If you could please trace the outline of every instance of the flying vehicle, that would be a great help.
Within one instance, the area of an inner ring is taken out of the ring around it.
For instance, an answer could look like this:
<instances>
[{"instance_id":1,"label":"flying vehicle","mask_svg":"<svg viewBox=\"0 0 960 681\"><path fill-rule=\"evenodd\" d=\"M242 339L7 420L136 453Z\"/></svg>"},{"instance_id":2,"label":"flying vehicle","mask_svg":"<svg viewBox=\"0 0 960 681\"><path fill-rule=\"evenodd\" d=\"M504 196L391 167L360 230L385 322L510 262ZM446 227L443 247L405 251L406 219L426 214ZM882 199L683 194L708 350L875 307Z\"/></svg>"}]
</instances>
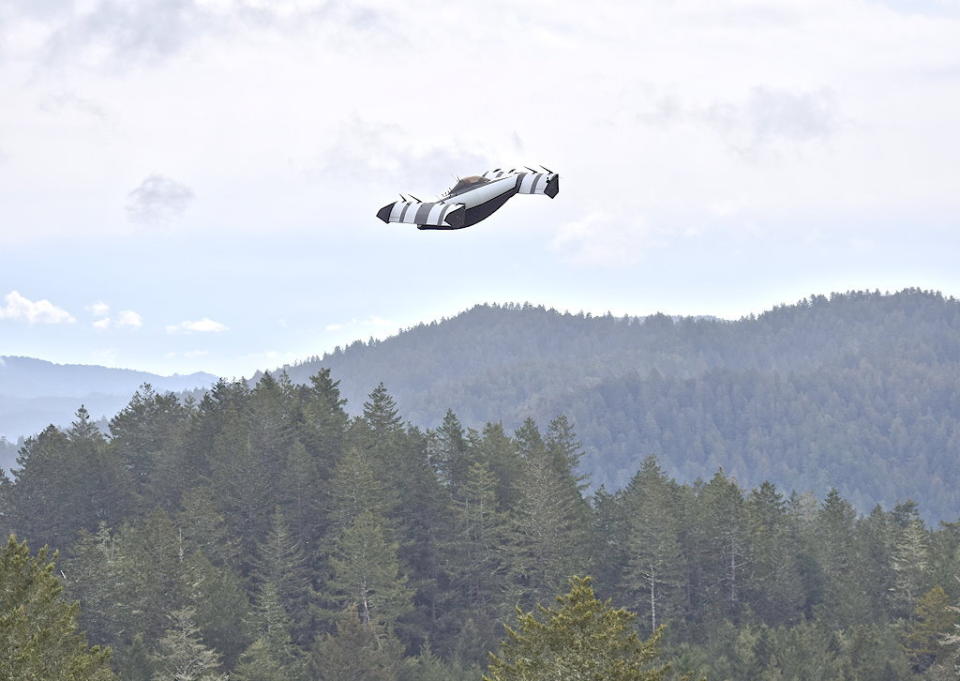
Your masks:
<instances>
[{"instance_id":1,"label":"flying vehicle","mask_svg":"<svg viewBox=\"0 0 960 681\"><path fill-rule=\"evenodd\" d=\"M377 217L385 223L400 223L415 224L419 230L456 230L471 226L489 217L516 194L541 194L553 198L559 193L559 175L541 165L542 172L528 167L504 170L499 168L486 172L479 176L470 176L461 178L435 201L423 201L414 196L401 194L401 200L389 204L378 210Z\"/></svg>"}]
</instances>

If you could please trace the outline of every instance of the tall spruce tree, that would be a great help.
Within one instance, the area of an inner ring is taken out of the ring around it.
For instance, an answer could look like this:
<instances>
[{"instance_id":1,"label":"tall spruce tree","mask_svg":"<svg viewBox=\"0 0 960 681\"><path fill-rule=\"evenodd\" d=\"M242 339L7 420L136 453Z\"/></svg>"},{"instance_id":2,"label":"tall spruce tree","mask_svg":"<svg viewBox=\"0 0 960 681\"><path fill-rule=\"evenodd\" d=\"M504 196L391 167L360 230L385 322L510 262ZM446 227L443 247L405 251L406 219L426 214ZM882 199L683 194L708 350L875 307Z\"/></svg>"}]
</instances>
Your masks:
<instances>
[{"instance_id":1,"label":"tall spruce tree","mask_svg":"<svg viewBox=\"0 0 960 681\"><path fill-rule=\"evenodd\" d=\"M681 511L674 486L660 468L655 458L648 457L624 494L628 517L628 564L622 585L623 592L631 595L628 605L631 609L645 615L651 633L671 614L678 611L681 591L685 576L685 561L681 546L680 527Z\"/></svg>"},{"instance_id":2,"label":"tall spruce tree","mask_svg":"<svg viewBox=\"0 0 960 681\"><path fill-rule=\"evenodd\" d=\"M316 599L306 559L297 540L291 535L282 511L279 507L274 510L268 535L258 548L253 574L258 591L257 606L260 611L264 611L263 597L267 589L274 594L292 626L287 633L295 643L304 646L309 645Z\"/></svg>"},{"instance_id":3,"label":"tall spruce tree","mask_svg":"<svg viewBox=\"0 0 960 681\"><path fill-rule=\"evenodd\" d=\"M574 472L560 469L557 460L548 450L535 423L529 418L516 433L517 447L521 454L523 466L519 481L520 493L510 523L511 601L529 607L548 598L559 590L570 575L577 573L584 566L587 532L582 498L578 491Z\"/></svg>"},{"instance_id":4,"label":"tall spruce tree","mask_svg":"<svg viewBox=\"0 0 960 681\"><path fill-rule=\"evenodd\" d=\"M398 544L388 540L384 522L370 511L364 510L339 535L331 561L332 577L325 586L325 597L340 609L355 608L363 626L391 631L401 617L411 609L411 593L397 557Z\"/></svg>"}]
</instances>

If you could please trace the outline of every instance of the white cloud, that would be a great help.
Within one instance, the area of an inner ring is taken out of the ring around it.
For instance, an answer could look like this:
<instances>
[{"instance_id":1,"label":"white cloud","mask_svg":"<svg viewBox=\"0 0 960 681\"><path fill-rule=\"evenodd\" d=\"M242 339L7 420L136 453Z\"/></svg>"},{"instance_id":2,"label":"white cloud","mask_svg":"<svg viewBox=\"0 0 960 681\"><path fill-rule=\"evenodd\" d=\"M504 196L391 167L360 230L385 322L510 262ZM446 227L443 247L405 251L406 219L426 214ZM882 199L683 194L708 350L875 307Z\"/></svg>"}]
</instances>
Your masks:
<instances>
[{"instance_id":1,"label":"white cloud","mask_svg":"<svg viewBox=\"0 0 960 681\"><path fill-rule=\"evenodd\" d=\"M117 315L115 322L117 326L126 327L138 328L142 326L142 316L137 312L130 310L122 310Z\"/></svg>"},{"instance_id":2,"label":"white cloud","mask_svg":"<svg viewBox=\"0 0 960 681\"><path fill-rule=\"evenodd\" d=\"M101 318L109 315L110 307L109 305L102 301L98 301L86 307L95 318Z\"/></svg>"},{"instance_id":3,"label":"white cloud","mask_svg":"<svg viewBox=\"0 0 960 681\"><path fill-rule=\"evenodd\" d=\"M152 225L167 223L183 214L194 197L192 190L187 186L161 175L154 174L144 179L142 183L128 194L127 213L131 221Z\"/></svg>"},{"instance_id":4,"label":"white cloud","mask_svg":"<svg viewBox=\"0 0 960 681\"><path fill-rule=\"evenodd\" d=\"M168 325L165 331L169 334L188 334L196 332L199 333L213 333L222 332L228 330L227 326L219 322L206 318L194 321L184 321L175 325Z\"/></svg>"},{"instance_id":5,"label":"white cloud","mask_svg":"<svg viewBox=\"0 0 960 681\"><path fill-rule=\"evenodd\" d=\"M7 294L4 299L4 303L0 308L0 319L7 319L17 321L24 321L30 324L55 324L72 323L76 321L70 313L45 299L34 301L30 300L14 290Z\"/></svg>"},{"instance_id":6,"label":"white cloud","mask_svg":"<svg viewBox=\"0 0 960 681\"><path fill-rule=\"evenodd\" d=\"M99 301L87 307L96 319L91 325L98 330L105 330L112 327L117 327L140 328L142 325L142 316L138 313L132 310L124 310L120 311L113 317L109 316L110 310L110 306L102 301Z\"/></svg>"},{"instance_id":7,"label":"white cloud","mask_svg":"<svg viewBox=\"0 0 960 681\"><path fill-rule=\"evenodd\" d=\"M640 261L646 248L650 245L650 232L644 220L637 216L612 215L606 212L593 212L578 220L566 223L560 227L551 242L551 248L567 261L573 264L595 266L630 266Z\"/></svg>"},{"instance_id":8,"label":"white cloud","mask_svg":"<svg viewBox=\"0 0 960 681\"><path fill-rule=\"evenodd\" d=\"M756 86L744 100L737 102L718 102L699 114L703 120L726 136L734 148L749 154L754 154L778 145L789 144L795 145L828 139L840 128L841 118L838 102L833 92L827 89L813 91L793 92Z\"/></svg>"}]
</instances>

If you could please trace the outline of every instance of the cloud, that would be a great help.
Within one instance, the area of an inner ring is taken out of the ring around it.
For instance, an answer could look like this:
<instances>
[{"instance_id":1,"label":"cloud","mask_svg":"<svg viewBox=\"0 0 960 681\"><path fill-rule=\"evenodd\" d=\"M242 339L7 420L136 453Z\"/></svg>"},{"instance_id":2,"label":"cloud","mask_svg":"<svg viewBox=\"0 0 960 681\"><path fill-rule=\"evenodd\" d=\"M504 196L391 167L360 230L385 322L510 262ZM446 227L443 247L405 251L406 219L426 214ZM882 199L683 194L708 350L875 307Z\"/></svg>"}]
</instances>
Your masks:
<instances>
[{"instance_id":1,"label":"cloud","mask_svg":"<svg viewBox=\"0 0 960 681\"><path fill-rule=\"evenodd\" d=\"M94 317L99 318L105 317L109 315L110 307L109 305L102 301L98 301L86 307Z\"/></svg>"},{"instance_id":2,"label":"cloud","mask_svg":"<svg viewBox=\"0 0 960 681\"><path fill-rule=\"evenodd\" d=\"M279 0L268 2L253 0L90 0L79 3L46 0L42 2L23 2L22 16L33 16L52 25L46 48L48 62L55 63L81 58L86 63L123 67L140 63L154 64L174 56L194 44L210 36L217 38L252 30L281 32L288 37L295 32L328 26L334 37L342 37L345 30L361 34L374 30L389 32L391 25L384 10L341 0Z\"/></svg>"},{"instance_id":3,"label":"cloud","mask_svg":"<svg viewBox=\"0 0 960 681\"><path fill-rule=\"evenodd\" d=\"M422 140L394 123L380 123L353 116L343 123L333 142L322 153L321 173L341 179L345 178L369 183L372 178L394 181L401 177L406 187L411 191L427 191L433 186L438 194L456 179L450 172L472 173L482 172L497 163L493 160L500 155L488 144L477 142L469 143L454 139L436 140ZM505 137L505 147L514 148L518 142L517 134L512 132Z\"/></svg>"},{"instance_id":4,"label":"cloud","mask_svg":"<svg viewBox=\"0 0 960 681\"><path fill-rule=\"evenodd\" d=\"M559 253L563 259L573 264L593 266L630 266L640 261L646 247L650 245L649 232L644 221L637 217L614 216L605 212L593 212L578 220L567 223L561 226L550 244L552 250Z\"/></svg>"},{"instance_id":5,"label":"cloud","mask_svg":"<svg viewBox=\"0 0 960 681\"><path fill-rule=\"evenodd\" d=\"M116 319L116 325L120 327L125 327L138 328L142 326L142 316L137 312L130 310L123 310L118 313Z\"/></svg>"},{"instance_id":6,"label":"cloud","mask_svg":"<svg viewBox=\"0 0 960 681\"><path fill-rule=\"evenodd\" d=\"M128 200L126 208L128 216L131 221L152 225L167 223L183 214L195 196L189 187L161 175L153 174L143 180L139 186L128 194Z\"/></svg>"},{"instance_id":7,"label":"cloud","mask_svg":"<svg viewBox=\"0 0 960 681\"><path fill-rule=\"evenodd\" d=\"M828 139L842 127L843 119L837 99L833 91L827 88L807 91L794 91L760 86L752 88L747 95L739 99L721 99L705 104L690 103L673 92L664 93L649 84L639 87L642 95L640 107L634 111L636 120L644 124L659 128L682 124L705 127L721 134L729 146L739 153L750 156L781 149L787 145L796 146Z\"/></svg>"},{"instance_id":8,"label":"cloud","mask_svg":"<svg viewBox=\"0 0 960 681\"><path fill-rule=\"evenodd\" d=\"M830 90L794 93L780 90L757 87L752 90L747 98L740 102L722 102L714 104L701 114L705 122L733 139L734 145L746 151L756 151L773 144L785 142L797 144L827 139L838 129L841 119L836 98Z\"/></svg>"},{"instance_id":9,"label":"cloud","mask_svg":"<svg viewBox=\"0 0 960 681\"><path fill-rule=\"evenodd\" d=\"M17 321L24 321L30 324L55 324L72 323L77 320L67 311L56 306L46 299L35 301L31 301L15 290L7 294L4 299L4 303L0 308L0 320L5 319Z\"/></svg>"},{"instance_id":10,"label":"cloud","mask_svg":"<svg viewBox=\"0 0 960 681\"><path fill-rule=\"evenodd\" d=\"M140 328L143 322L140 314L132 310L124 310L120 311L112 318L109 316L110 306L102 301L99 301L87 307L96 319L91 325L98 330L105 330L114 326L117 327Z\"/></svg>"},{"instance_id":11,"label":"cloud","mask_svg":"<svg viewBox=\"0 0 960 681\"><path fill-rule=\"evenodd\" d=\"M216 333L228 330L227 326L221 323L207 318L194 321L184 321L176 325L168 325L165 331L169 334L211 333Z\"/></svg>"}]
</instances>

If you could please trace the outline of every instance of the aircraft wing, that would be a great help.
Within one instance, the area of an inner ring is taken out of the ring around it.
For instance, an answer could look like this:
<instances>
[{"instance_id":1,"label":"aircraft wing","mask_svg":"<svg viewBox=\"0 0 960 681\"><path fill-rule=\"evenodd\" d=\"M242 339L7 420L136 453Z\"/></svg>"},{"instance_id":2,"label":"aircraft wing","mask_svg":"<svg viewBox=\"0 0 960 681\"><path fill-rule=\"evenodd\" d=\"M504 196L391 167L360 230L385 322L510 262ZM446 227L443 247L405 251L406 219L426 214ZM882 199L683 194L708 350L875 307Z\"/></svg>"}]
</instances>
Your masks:
<instances>
[{"instance_id":1,"label":"aircraft wing","mask_svg":"<svg viewBox=\"0 0 960 681\"><path fill-rule=\"evenodd\" d=\"M559 175L544 168L544 172L536 171L530 168L522 168L502 169L498 168L484 173L482 177L494 181L513 174L518 177L517 194L540 194L553 198L559 193Z\"/></svg>"},{"instance_id":2,"label":"aircraft wing","mask_svg":"<svg viewBox=\"0 0 960 681\"><path fill-rule=\"evenodd\" d=\"M444 228L455 228L463 226L465 204L439 201L435 202L403 201L396 201L380 209L376 216L386 223L403 223Z\"/></svg>"}]
</instances>

